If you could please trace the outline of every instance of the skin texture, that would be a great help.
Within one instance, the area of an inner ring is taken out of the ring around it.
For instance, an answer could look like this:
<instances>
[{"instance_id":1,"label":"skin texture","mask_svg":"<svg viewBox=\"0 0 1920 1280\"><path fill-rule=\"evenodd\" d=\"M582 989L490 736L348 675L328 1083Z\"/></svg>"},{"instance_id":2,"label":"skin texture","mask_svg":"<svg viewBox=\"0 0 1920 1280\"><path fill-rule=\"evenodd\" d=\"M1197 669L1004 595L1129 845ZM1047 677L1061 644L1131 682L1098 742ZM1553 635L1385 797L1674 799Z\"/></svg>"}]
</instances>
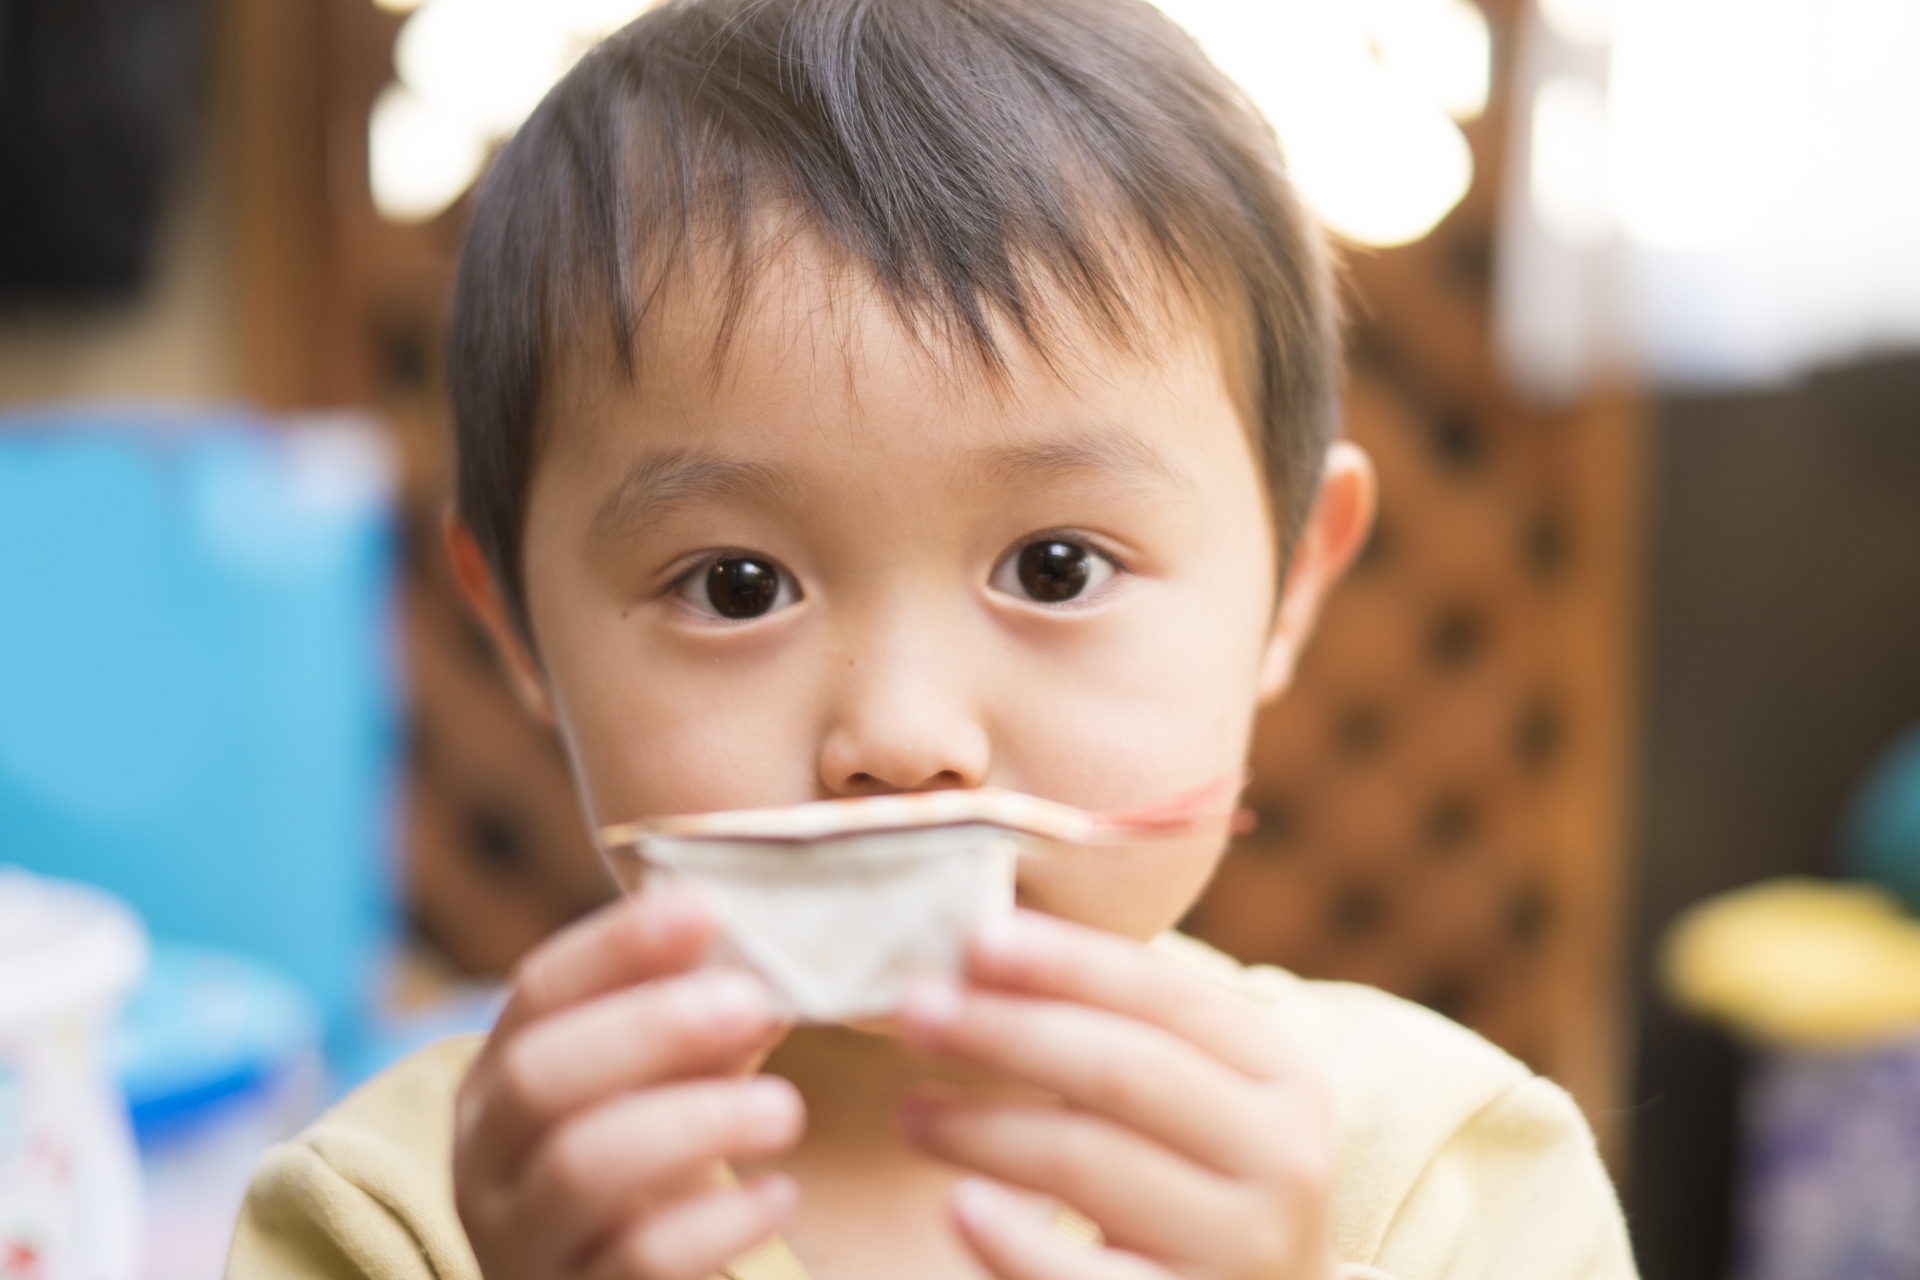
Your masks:
<instances>
[{"instance_id":1,"label":"skin texture","mask_svg":"<svg viewBox=\"0 0 1920 1280\"><path fill-rule=\"evenodd\" d=\"M1242 772L1253 711L1285 688L1321 600L1362 542L1374 508L1371 470L1357 449L1338 445L1278 603L1274 521L1213 325L1168 305L1130 350L1070 325L1051 362L1012 342L1004 379L912 337L872 292L798 251L772 272L719 360L697 289L681 288L644 341L637 382L614 379L603 353L587 351L550 398L524 539L532 647L517 634L471 535L450 520L448 543L460 580L531 709L560 728L592 823L923 788L1006 786L1095 810L1129 807ZM775 1025L753 980L692 969L708 931L696 903L658 893L607 908L533 952L458 1101L454 1180L461 1215L488 1280L566 1276L698 1280L779 1229L819 1280L997 1275L1012 1280L1323 1278L1333 1271L1326 1233L1330 1132L1319 1080L1266 1018L1139 945L1178 920L1209 877L1226 838L1224 818L1126 849L1051 849L1021 863L1017 916L974 939L965 982L921 988L890 1035ZM745 622L715 616L701 585L716 554L749 555L783 570L779 608ZM1041 537L1097 552L1089 588L1064 604L1028 598L1013 559ZM1073 1247L1047 1230L1049 1204L1068 1203L1103 1228L1102 1247Z\"/></svg>"}]
</instances>

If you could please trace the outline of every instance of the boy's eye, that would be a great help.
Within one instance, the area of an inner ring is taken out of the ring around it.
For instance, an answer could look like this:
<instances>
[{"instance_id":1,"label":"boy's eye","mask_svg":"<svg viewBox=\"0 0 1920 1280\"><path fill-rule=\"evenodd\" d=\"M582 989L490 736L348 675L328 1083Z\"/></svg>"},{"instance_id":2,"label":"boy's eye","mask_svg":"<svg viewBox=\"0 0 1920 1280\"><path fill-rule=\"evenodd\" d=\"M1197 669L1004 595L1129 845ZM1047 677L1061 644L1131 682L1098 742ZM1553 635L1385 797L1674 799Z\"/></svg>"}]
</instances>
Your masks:
<instances>
[{"instance_id":1,"label":"boy's eye","mask_svg":"<svg viewBox=\"0 0 1920 1280\"><path fill-rule=\"evenodd\" d=\"M1057 538L1044 538L1024 546L1002 563L995 573L991 585L997 590L1041 603L1054 604L1071 601L1104 584L1115 573L1115 566L1107 556L1085 545Z\"/></svg>"},{"instance_id":2,"label":"boy's eye","mask_svg":"<svg viewBox=\"0 0 1920 1280\"><path fill-rule=\"evenodd\" d=\"M757 618L793 603L799 596L789 576L771 561L754 556L734 555L718 560L688 576L679 587L680 597L701 613L734 620Z\"/></svg>"}]
</instances>

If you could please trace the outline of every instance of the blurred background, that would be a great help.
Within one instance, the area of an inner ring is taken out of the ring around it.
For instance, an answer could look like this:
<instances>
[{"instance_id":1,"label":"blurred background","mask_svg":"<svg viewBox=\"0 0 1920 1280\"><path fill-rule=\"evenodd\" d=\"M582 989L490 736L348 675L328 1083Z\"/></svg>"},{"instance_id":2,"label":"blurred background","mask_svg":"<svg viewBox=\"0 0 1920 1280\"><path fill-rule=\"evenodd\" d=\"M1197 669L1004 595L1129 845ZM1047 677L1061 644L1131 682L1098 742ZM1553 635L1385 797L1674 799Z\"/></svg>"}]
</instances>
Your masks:
<instances>
[{"instance_id":1,"label":"blurred background","mask_svg":"<svg viewBox=\"0 0 1920 1280\"><path fill-rule=\"evenodd\" d=\"M1285 701L1260 722L1249 802L1259 815L1186 927L1243 959L1385 986L1477 1029L1575 1093L1619 1182L1646 1277L1920 1275L1920 928L1920 582L1920 18L1903 0L1164 0L1273 119L1306 197L1343 243L1350 328L1348 428L1380 464L1384 513ZM493 150L578 54L640 7L625 0L0 0L0 1277L212 1277L252 1160L354 1081L435 1034L487 1025L501 977L530 945L611 895L552 738L522 716L453 592L436 533L450 478L441 336L472 183Z\"/></svg>"}]
</instances>

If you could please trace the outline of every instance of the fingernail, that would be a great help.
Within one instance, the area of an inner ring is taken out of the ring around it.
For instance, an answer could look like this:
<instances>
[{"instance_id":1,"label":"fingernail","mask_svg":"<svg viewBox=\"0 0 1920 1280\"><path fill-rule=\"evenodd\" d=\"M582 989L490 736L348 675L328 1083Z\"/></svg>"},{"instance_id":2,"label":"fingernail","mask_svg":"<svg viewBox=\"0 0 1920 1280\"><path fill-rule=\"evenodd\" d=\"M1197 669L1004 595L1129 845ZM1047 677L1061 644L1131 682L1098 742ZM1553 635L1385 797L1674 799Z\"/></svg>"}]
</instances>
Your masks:
<instances>
[{"instance_id":1,"label":"fingernail","mask_svg":"<svg viewBox=\"0 0 1920 1280\"><path fill-rule=\"evenodd\" d=\"M938 979L930 979L918 983L910 992L901 1010L901 1018L910 1030L937 1031L950 1026L958 1020L962 1007L962 996L957 986L951 982Z\"/></svg>"},{"instance_id":2,"label":"fingernail","mask_svg":"<svg viewBox=\"0 0 1920 1280\"><path fill-rule=\"evenodd\" d=\"M1012 960L1021 949L1022 940L1020 928L1015 917L1010 914L990 916L976 926L973 936L974 947L982 958L1000 961Z\"/></svg>"},{"instance_id":3,"label":"fingernail","mask_svg":"<svg viewBox=\"0 0 1920 1280\"><path fill-rule=\"evenodd\" d=\"M784 1174L769 1174L755 1179L751 1185L751 1191L769 1210L777 1218L783 1218L797 1206L800 1196L798 1184L792 1177Z\"/></svg>"},{"instance_id":4,"label":"fingernail","mask_svg":"<svg viewBox=\"0 0 1920 1280\"><path fill-rule=\"evenodd\" d=\"M669 883L650 888L638 901L652 913L654 924L661 932L672 935L690 928L702 918L703 908L697 896L683 886Z\"/></svg>"},{"instance_id":5,"label":"fingernail","mask_svg":"<svg viewBox=\"0 0 1920 1280\"><path fill-rule=\"evenodd\" d=\"M742 1104L748 1126L757 1139L769 1142L783 1141L793 1133L801 1116L802 1107L796 1091L790 1083L777 1077L757 1077L746 1085Z\"/></svg>"},{"instance_id":6,"label":"fingernail","mask_svg":"<svg viewBox=\"0 0 1920 1280\"><path fill-rule=\"evenodd\" d=\"M701 975L691 986L687 996L696 1013L713 1023L726 1027L736 1027L758 1022L766 1016L768 1007L763 989L757 981L743 974L723 972Z\"/></svg>"},{"instance_id":7,"label":"fingernail","mask_svg":"<svg viewBox=\"0 0 1920 1280\"><path fill-rule=\"evenodd\" d=\"M968 1225L980 1228L990 1227L1005 1221L1018 1207L1013 1197L999 1185L982 1178L967 1178L957 1183L952 1192L953 1205L958 1216Z\"/></svg>"}]
</instances>

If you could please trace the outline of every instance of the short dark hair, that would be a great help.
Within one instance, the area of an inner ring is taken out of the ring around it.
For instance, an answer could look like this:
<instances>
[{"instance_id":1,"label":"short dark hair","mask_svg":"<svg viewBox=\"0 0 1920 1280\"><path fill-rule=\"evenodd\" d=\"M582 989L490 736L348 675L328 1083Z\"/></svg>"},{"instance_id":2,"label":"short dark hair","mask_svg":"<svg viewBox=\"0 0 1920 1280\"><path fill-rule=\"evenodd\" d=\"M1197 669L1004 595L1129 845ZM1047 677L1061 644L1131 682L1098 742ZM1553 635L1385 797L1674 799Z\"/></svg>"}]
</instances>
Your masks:
<instances>
[{"instance_id":1,"label":"short dark hair","mask_svg":"<svg viewBox=\"0 0 1920 1280\"><path fill-rule=\"evenodd\" d=\"M1285 552L1305 520L1337 422L1338 320L1326 247L1288 182L1275 136L1240 90L1213 67L1187 35L1143 0L667 0L589 52L502 149L478 194L459 267L449 332L448 371L456 438L458 507L529 639L520 551L544 397L559 359L596 323L609 324L618 372L634 379L640 330L674 267L717 242L731 261L721 337L750 295L764 219L777 207L872 279L902 319L1001 369L996 321L1046 355L1063 306L1125 342L1144 248L1155 270L1243 331L1254 430Z\"/></svg>"}]
</instances>

